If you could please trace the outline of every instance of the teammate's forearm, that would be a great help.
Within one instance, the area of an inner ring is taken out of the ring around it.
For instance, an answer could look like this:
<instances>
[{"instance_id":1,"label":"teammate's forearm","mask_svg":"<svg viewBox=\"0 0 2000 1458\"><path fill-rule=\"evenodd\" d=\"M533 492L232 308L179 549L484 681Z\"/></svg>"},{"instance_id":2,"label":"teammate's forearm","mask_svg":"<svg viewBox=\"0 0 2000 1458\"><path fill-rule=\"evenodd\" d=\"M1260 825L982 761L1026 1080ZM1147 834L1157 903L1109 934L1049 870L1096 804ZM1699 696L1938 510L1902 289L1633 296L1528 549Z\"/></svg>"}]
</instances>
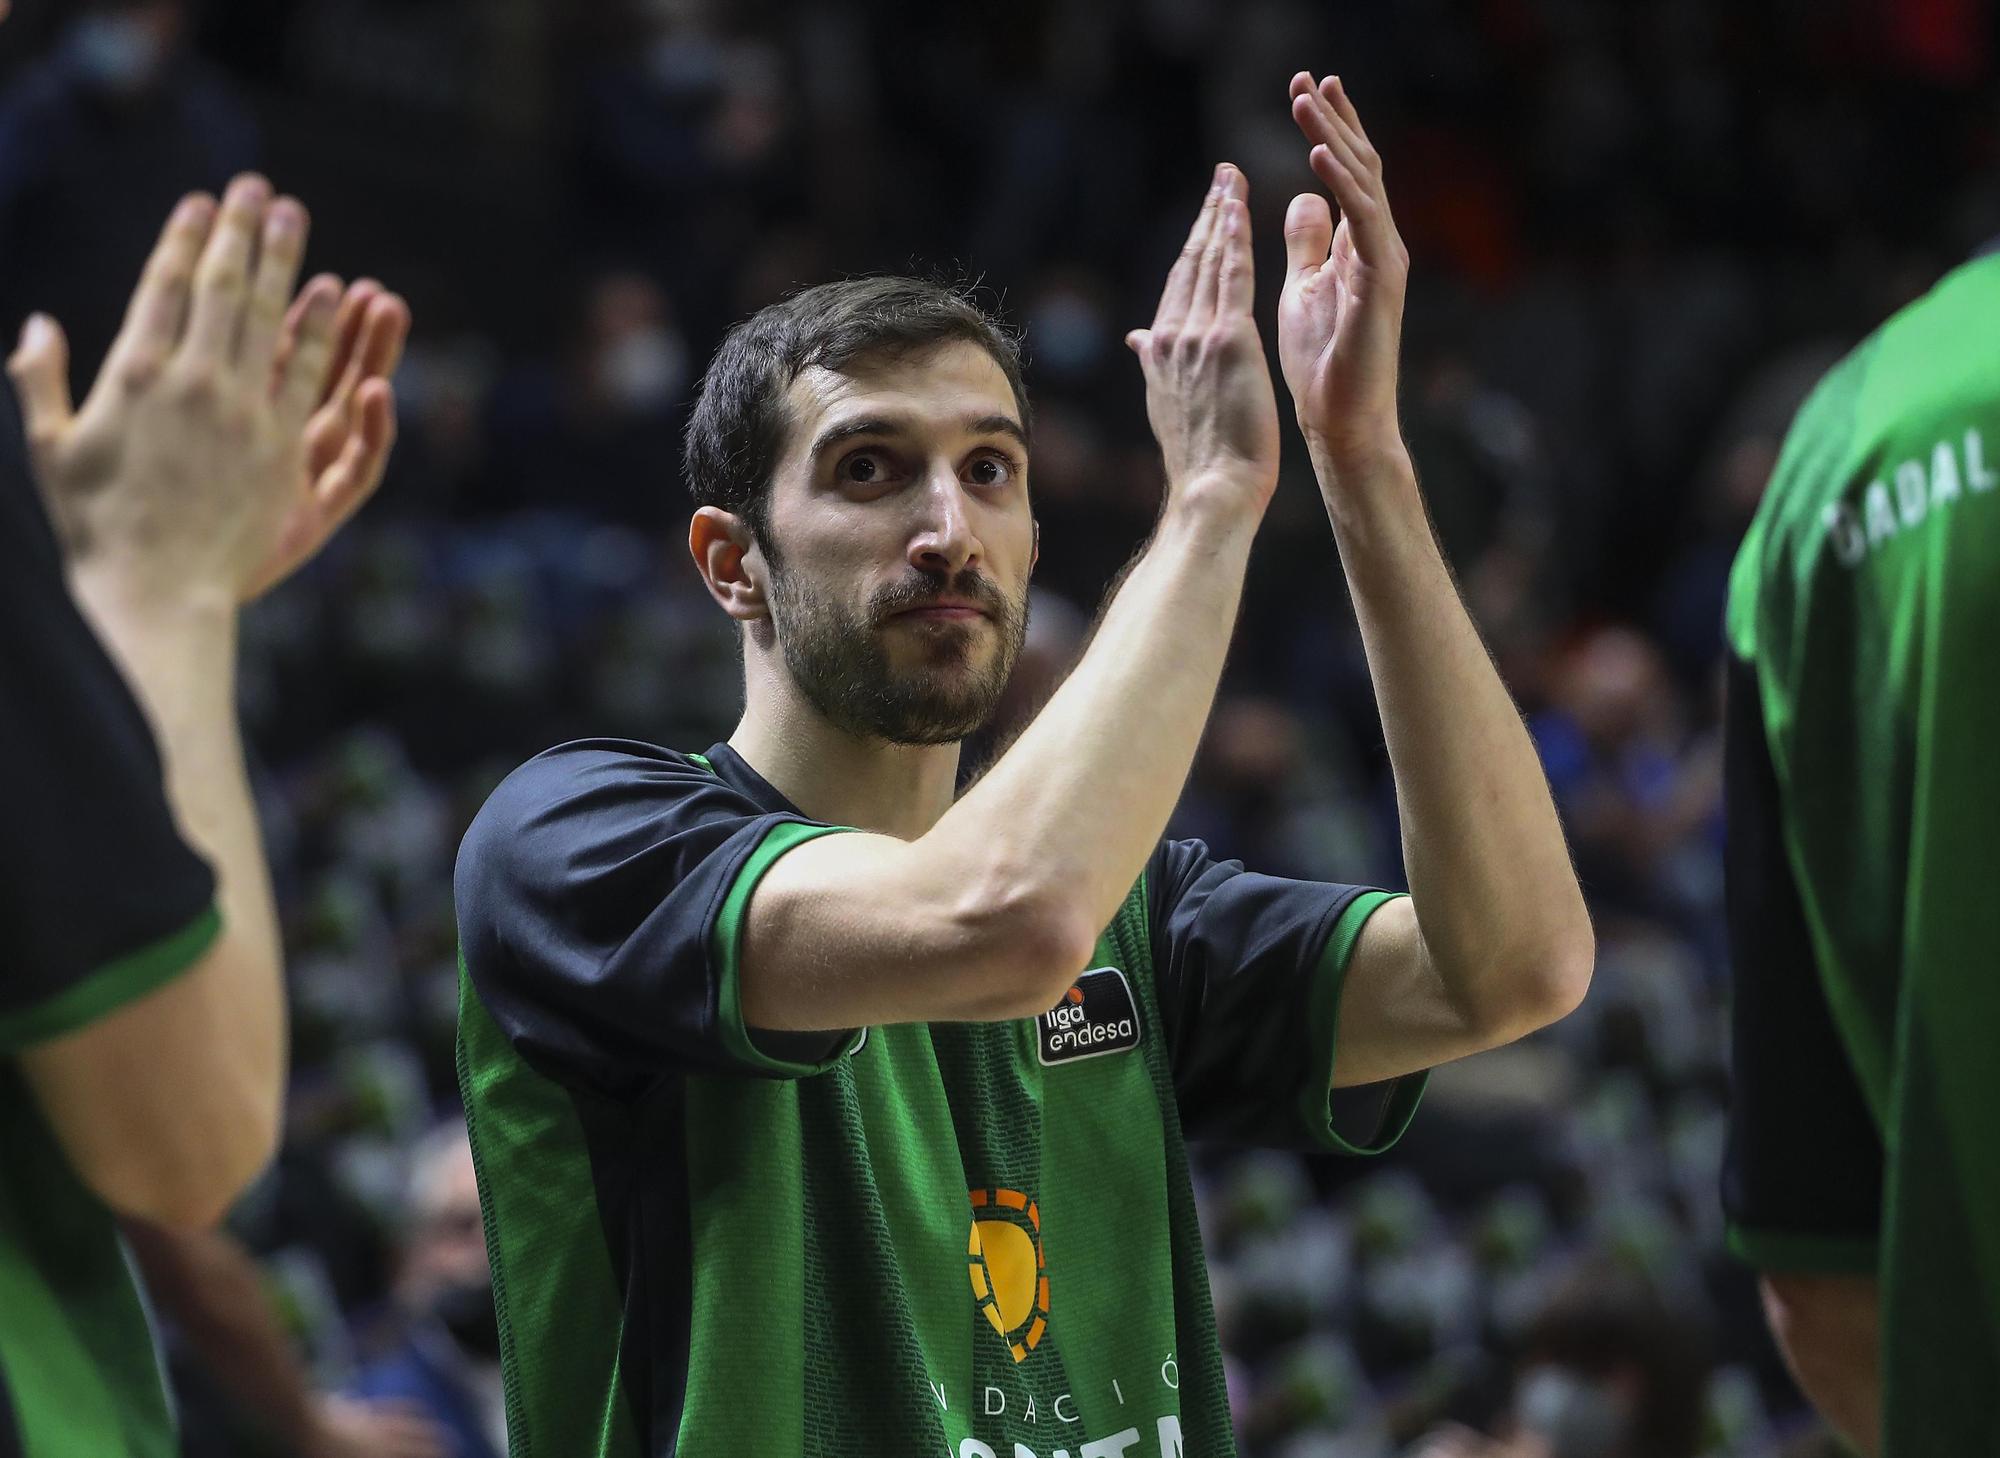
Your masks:
<instances>
[{"instance_id":1,"label":"teammate's forearm","mask_svg":"<svg viewBox=\"0 0 2000 1458\"><path fill-rule=\"evenodd\" d=\"M1008 861L1067 900L1091 933L1109 922L1153 851L1182 789L1209 714L1234 625L1256 520L1170 507L1143 557L1125 577L1077 668L1000 760L923 840L956 855Z\"/></svg>"},{"instance_id":2,"label":"teammate's forearm","mask_svg":"<svg viewBox=\"0 0 2000 1458\"><path fill-rule=\"evenodd\" d=\"M224 940L234 943L239 955L206 957L187 974L180 996L196 996L213 1011L211 1040L203 1054L225 1097L252 1105L243 1138L263 1138L275 1131L283 1091L287 1038L280 937L257 816L247 775L235 699L236 609L233 603L189 593L167 603L134 593L115 570L80 567L71 577L79 605L125 673L147 714L161 751L169 800L189 842L208 858L216 874Z\"/></svg>"},{"instance_id":3,"label":"teammate's forearm","mask_svg":"<svg viewBox=\"0 0 2000 1458\"><path fill-rule=\"evenodd\" d=\"M1872 1458L1881 1448L1881 1413L1879 1285L1874 1277L1824 1274L1779 1273L1766 1275L1760 1283L1766 1314L1776 1341L1798 1383L1818 1411L1858 1450Z\"/></svg>"},{"instance_id":4,"label":"teammate's forearm","mask_svg":"<svg viewBox=\"0 0 2000 1458\"><path fill-rule=\"evenodd\" d=\"M203 1366L245 1413L253 1416L293 1451L303 1451L312 1434L318 1400L291 1339L277 1321L255 1260L227 1232L171 1230L143 1222L126 1221L124 1230L151 1295L181 1329Z\"/></svg>"},{"instance_id":5,"label":"teammate's forearm","mask_svg":"<svg viewBox=\"0 0 2000 1458\"><path fill-rule=\"evenodd\" d=\"M1592 947L1588 918L1550 792L1530 738L1473 625L1435 543L1408 456L1398 444L1369 467L1339 467L1315 450L1315 459L1369 663L1394 776L1408 882L1426 953L1453 1005L1476 1026L1506 1032L1526 1030L1572 1007L1587 983Z\"/></svg>"}]
</instances>

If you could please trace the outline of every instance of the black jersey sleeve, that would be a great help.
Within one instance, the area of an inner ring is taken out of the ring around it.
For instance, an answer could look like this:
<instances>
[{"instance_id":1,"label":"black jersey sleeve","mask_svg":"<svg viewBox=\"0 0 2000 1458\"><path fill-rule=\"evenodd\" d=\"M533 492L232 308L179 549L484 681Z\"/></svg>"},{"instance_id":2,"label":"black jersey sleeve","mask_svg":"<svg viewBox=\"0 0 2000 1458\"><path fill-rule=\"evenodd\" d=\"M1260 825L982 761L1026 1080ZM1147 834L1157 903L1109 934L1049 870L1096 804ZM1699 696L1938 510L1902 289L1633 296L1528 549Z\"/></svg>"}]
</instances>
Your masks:
<instances>
[{"instance_id":1,"label":"black jersey sleeve","mask_svg":"<svg viewBox=\"0 0 2000 1458\"><path fill-rule=\"evenodd\" d=\"M1737 1254L1759 1268L1865 1272L1875 1268L1883 1175L1883 1144L1830 1012L1786 849L1777 781L1771 761L1754 667L1731 656L1725 736L1726 886L1732 969L1732 1105L1722 1184L1729 1244Z\"/></svg>"},{"instance_id":2,"label":"black jersey sleeve","mask_svg":"<svg viewBox=\"0 0 2000 1458\"><path fill-rule=\"evenodd\" d=\"M741 1015L736 959L743 916L757 881L782 854L807 840L838 830L793 814L768 812L689 756L637 743L599 740L567 744L533 759L505 779L476 817L459 852L454 885L462 951L474 991L523 1059L548 1076L617 1097L634 1096L668 1071L795 1077L820 1071L846 1050L854 1035L751 1032Z\"/></svg>"},{"instance_id":3,"label":"black jersey sleeve","mask_svg":"<svg viewBox=\"0 0 2000 1458\"><path fill-rule=\"evenodd\" d=\"M1407 1125L1424 1090L1425 1075L1352 1089L1333 1090L1338 1008L1346 964L1365 921L1390 895L1358 887L1278 878L1246 871L1239 861L1216 861L1199 841L1168 841L1155 854L1146 873L1153 959L1182 1123L1190 1137L1264 1146L1369 1154L1391 1147Z\"/></svg>"},{"instance_id":4,"label":"black jersey sleeve","mask_svg":"<svg viewBox=\"0 0 2000 1458\"><path fill-rule=\"evenodd\" d=\"M5 969L0 969L0 1055L81 1027L167 981L195 961L220 931L212 871L181 838L165 795L161 762L148 724L127 684L78 611L66 588L59 554L31 485L15 468L0 464L0 762L5 764L6 825L0 836L0 922L8 941Z\"/></svg>"}]
</instances>

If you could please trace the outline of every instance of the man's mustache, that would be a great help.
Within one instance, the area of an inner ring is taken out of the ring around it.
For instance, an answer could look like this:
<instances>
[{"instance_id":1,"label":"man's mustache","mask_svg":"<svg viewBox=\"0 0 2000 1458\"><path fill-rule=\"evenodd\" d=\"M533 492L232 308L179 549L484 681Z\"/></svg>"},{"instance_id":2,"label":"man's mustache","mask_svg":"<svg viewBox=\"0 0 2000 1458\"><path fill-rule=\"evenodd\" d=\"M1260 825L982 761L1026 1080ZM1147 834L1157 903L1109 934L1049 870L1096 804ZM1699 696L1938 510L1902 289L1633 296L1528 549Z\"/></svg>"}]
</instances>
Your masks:
<instances>
[{"instance_id":1,"label":"man's mustache","mask_svg":"<svg viewBox=\"0 0 2000 1458\"><path fill-rule=\"evenodd\" d=\"M878 591L871 602L874 619L879 622L899 613L929 606L944 598L958 599L975 604L992 619L1003 622L1009 617L1005 596L990 580L974 569L965 569L953 575L920 573Z\"/></svg>"}]
</instances>

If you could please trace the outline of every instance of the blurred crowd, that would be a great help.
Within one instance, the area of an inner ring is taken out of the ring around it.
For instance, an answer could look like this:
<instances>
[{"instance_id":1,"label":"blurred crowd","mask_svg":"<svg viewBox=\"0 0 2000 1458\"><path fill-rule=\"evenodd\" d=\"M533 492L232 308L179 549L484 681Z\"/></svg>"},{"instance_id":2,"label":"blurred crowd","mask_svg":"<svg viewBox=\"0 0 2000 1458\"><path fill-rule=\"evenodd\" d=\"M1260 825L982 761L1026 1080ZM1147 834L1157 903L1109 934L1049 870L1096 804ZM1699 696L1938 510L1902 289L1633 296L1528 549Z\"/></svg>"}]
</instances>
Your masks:
<instances>
[{"instance_id":1,"label":"blurred crowd","mask_svg":"<svg viewBox=\"0 0 2000 1458\"><path fill-rule=\"evenodd\" d=\"M1030 650L1008 714L1027 713L1073 655L1106 582L1147 533L1161 484L1123 331L1142 322L1215 159L1248 171L1269 301L1286 199L1312 184L1283 97L1297 68L1342 72L1380 148L1413 263L1404 424L1449 558L1545 756L1599 926L1600 972L1582 1011L1529 1043L1443 1069L1399 1150L1369 1163L1209 1150L1199 1177L1243 1450L1253 1458L1386 1458L1415 1448L1516 1458L1683 1458L1823 1451L1764 1335L1751 1280L1722 1255L1716 1185L1726 1114L1717 698L1726 569L1798 399L1837 353L2000 227L2000 133L1989 9L1973 0L1734 3L1730 0L1408 0L1393 7L1308 0L1027 0L1002 8L849 0L138 0L77 6L19 0L0 59L0 321L45 308L68 324L85 384L154 231L176 195L255 163L316 210L316 265L382 277L411 299L418 326L401 378L404 438L382 495L315 565L248 618L244 702L288 928L297 1067L282 1158L233 1219L323 1385L421 1400L424 1362L466 1374L460 1453L489 1441L497 1343L465 1254L476 1213L455 1154L453 851L485 792L520 759L569 736L618 734L695 750L727 735L739 706L735 641L687 562L677 445L692 386L723 328L793 285L866 270L921 270L974 282L1025 331L1037 414L1032 486L1043 534ZM1304 460L1293 461L1255 559L1230 674L1174 829L1269 872L1396 885L1400 861L1388 767L1336 555ZM193 1361L177 1362L190 1458L272 1449Z\"/></svg>"}]
</instances>

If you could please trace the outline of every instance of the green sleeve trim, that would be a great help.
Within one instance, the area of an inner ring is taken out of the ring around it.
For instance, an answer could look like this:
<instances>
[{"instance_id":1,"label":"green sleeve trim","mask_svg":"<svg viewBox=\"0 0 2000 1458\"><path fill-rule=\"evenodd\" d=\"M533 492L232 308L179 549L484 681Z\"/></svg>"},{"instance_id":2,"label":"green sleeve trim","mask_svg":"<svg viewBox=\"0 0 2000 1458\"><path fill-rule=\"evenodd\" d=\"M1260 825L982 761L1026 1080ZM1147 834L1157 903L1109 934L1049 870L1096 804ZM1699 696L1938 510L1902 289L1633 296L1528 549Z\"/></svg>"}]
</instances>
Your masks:
<instances>
[{"instance_id":1,"label":"green sleeve trim","mask_svg":"<svg viewBox=\"0 0 2000 1458\"><path fill-rule=\"evenodd\" d=\"M850 1051L851 1039L842 1038L836 1052L817 1062L799 1063L775 1058L756 1046L742 1017L739 977L740 942L743 924L752 894L765 873L785 853L810 840L850 828L785 822L775 825L756 846L732 882L715 921L713 951L718 977L718 1008L721 1038L727 1051L750 1070L785 1077L806 1077L831 1067Z\"/></svg>"},{"instance_id":2,"label":"green sleeve trim","mask_svg":"<svg viewBox=\"0 0 2000 1458\"><path fill-rule=\"evenodd\" d=\"M83 1027L160 986L189 967L214 941L222 929L219 911L212 903L191 923L138 950L118 958L41 1003L0 1017L0 1052L13 1052Z\"/></svg>"},{"instance_id":3,"label":"green sleeve trim","mask_svg":"<svg viewBox=\"0 0 2000 1458\"><path fill-rule=\"evenodd\" d=\"M1879 1268L1880 1252L1877 1240L1863 1237L1811 1236L1752 1230L1730 1224L1726 1231L1726 1244L1731 1253L1752 1266L1764 1271L1791 1271L1832 1274L1874 1274Z\"/></svg>"},{"instance_id":4,"label":"green sleeve trim","mask_svg":"<svg viewBox=\"0 0 2000 1458\"><path fill-rule=\"evenodd\" d=\"M1317 966L1308 998L1308 1028L1313 1048L1310 1079L1300 1091L1300 1110L1306 1129L1324 1146L1343 1155L1366 1156L1383 1152L1397 1144L1412 1120L1427 1085L1428 1071L1397 1079L1386 1102L1376 1134L1368 1143L1356 1145L1333 1127L1331 1103L1336 1052L1339 1005L1347 965L1365 923L1383 905L1400 898L1399 894L1376 891L1360 894L1339 914Z\"/></svg>"}]
</instances>

